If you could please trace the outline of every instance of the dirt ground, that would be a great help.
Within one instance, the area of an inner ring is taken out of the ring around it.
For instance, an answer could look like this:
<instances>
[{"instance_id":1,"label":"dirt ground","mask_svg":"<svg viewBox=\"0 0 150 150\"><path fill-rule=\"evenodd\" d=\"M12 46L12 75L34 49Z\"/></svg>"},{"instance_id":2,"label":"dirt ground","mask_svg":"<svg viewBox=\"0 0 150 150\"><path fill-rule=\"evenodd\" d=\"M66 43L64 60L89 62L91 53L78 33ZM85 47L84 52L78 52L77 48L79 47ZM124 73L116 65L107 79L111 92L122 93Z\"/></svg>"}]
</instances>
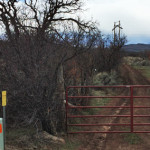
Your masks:
<instances>
[{"instance_id":1,"label":"dirt ground","mask_svg":"<svg viewBox=\"0 0 150 150\"><path fill-rule=\"evenodd\" d=\"M83 144L80 146L78 150L149 150L150 148L150 133L141 133L135 134L123 133L119 133L103 134L99 133L97 134L92 134L86 135L88 134L77 136L81 140ZM143 76L140 72L127 65L123 65L120 69L120 73L126 85L150 85L150 81ZM101 118L103 119L96 118L90 121L93 123L130 123L130 118L120 117L118 118L114 118L114 121L109 118ZM130 113L130 109L123 109L118 112L118 110L112 109L106 110L106 109L100 112L100 113L104 115L111 115L115 114L124 115L129 115ZM114 131L130 131L130 127L126 126L113 127L111 128L103 126L104 127L95 127L94 130L99 131L105 131L109 130ZM129 106L130 102L129 100L125 99L116 99L107 104L111 106L113 102L113 106ZM135 88L133 94L136 96L150 96L150 87L149 89L145 89ZM150 106L150 102L149 99L134 99L134 106ZM150 109L148 109L138 108L134 109L134 115L150 115ZM146 117L142 118L137 117L135 118L134 119L134 123L150 123L150 117ZM148 126L135 126L133 131L150 131L150 127ZM128 91L125 90L121 92L121 95L128 95Z\"/></svg>"}]
</instances>

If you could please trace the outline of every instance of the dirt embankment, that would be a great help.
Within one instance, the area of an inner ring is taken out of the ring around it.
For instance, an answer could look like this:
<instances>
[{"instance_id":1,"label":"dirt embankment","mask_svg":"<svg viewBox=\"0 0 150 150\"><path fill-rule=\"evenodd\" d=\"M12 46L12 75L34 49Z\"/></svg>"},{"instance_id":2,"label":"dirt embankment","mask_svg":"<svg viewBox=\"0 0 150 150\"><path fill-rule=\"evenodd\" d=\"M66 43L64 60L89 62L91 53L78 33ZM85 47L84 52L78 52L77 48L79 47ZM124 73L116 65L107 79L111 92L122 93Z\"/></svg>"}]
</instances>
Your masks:
<instances>
[{"instance_id":1,"label":"dirt embankment","mask_svg":"<svg viewBox=\"0 0 150 150\"><path fill-rule=\"evenodd\" d=\"M97 133L99 134L81 135L77 138L80 138L83 144L82 145L79 149L80 150L146 150L150 149L150 144L149 140L150 138L150 134L148 133L142 133L134 135L128 134L118 134L120 133L112 134L105 134ZM140 72L127 65L124 65L120 67L120 74L124 80L124 84L129 85L150 85L150 81L143 76ZM121 117L119 118L114 118L113 120L109 118L96 118L90 121L93 123L130 123L130 118L125 118ZM125 115L129 115L131 110L127 109L122 109L118 111L119 110L113 109L110 110L106 109L100 112L100 113L104 115L112 115L116 114ZM92 128L93 130L100 131L106 131L110 130L115 131L115 130L122 131L130 130L130 127L112 127L110 128L106 126L107 127L102 126L104 127L96 127ZM116 99L114 102L114 100L107 104L110 106L120 106L124 105L129 106L130 102L130 100L124 99ZM135 96L139 96L150 95L150 89L142 89L136 88L138 89L134 89L134 94ZM134 100L134 106L150 106L150 102L149 99L137 99L139 100ZM134 115L150 115L150 109L143 109L139 108L141 109L135 109L134 111ZM134 123L150 123L150 119L148 117L146 118L134 118ZM134 127L134 130L139 131L143 131L141 130L147 131L145 130L150 131L150 127L148 126L137 126L139 127ZM121 95L125 95L129 93L125 89L121 94ZM90 127L89 130L91 130ZM131 140L132 142L129 141Z\"/></svg>"}]
</instances>

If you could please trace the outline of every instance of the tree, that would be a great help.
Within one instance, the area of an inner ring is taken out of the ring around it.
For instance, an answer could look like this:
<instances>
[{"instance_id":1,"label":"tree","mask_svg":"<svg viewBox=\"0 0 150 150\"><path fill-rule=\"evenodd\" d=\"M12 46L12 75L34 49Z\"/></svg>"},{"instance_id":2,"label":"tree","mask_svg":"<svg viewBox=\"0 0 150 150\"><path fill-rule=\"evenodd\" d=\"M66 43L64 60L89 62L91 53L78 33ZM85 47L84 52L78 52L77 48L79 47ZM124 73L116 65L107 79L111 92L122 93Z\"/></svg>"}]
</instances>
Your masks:
<instances>
[{"instance_id":1,"label":"tree","mask_svg":"<svg viewBox=\"0 0 150 150\"><path fill-rule=\"evenodd\" d=\"M97 29L93 22L85 22L74 15L77 11L81 11L82 5L81 0L25 0L24 2L20 0L4 0L0 2L0 21L3 28L6 32L6 38L2 40L2 45L0 46L0 50L2 54L1 74L0 75L2 83L7 85L10 95L8 106L8 111L12 112L7 114L10 121L17 122L24 124L40 121L43 129L51 134L55 134L64 129L64 109L63 100L64 96L63 77L63 66L67 61L88 50L93 46L96 38L96 33Z\"/></svg>"},{"instance_id":2,"label":"tree","mask_svg":"<svg viewBox=\"0 0 150 150\"><path fill-rule=\"evenodd\" d=\"M119 39L119 36L118 38L116 34L116 38L115 45L114 44L113 40L112 42L109 36L105 37L101 40L99 40L100 42L98 45L98 46L95 53L95 62L97 70L101 72L102 71L107 71L109 72L114 68L118 66L120 62L122 57L122 53L121 49L123 45L127 42L126 36L125 35L123 36Z\"/></svg>"},{"instance_id":3,"label":"tree","mask_svg":"<svg viewBox=\"0 0 150 150\"><path fill-rule=\"evenodd\" d=\"M12 39L12 35L15 35L16 40L20 35L23 31L25 34L29 34L29 30L31 33L31 31L38 35L38 37L43 37L44 39L45 34L56 30L58 31L60 29L60 25L64 22L72 22L76 24L79 27L84 30L87 28L94 29L94 25L91 21L89 22L85 22L75 15L77 12L83 10L81 9L83 4L80 0L29 0L25 0L25 3L20 0L3 0L0 4L1 8L0 9L0 18L5 28L7 35L9 39Z\"/></svg>"}]
</instances>

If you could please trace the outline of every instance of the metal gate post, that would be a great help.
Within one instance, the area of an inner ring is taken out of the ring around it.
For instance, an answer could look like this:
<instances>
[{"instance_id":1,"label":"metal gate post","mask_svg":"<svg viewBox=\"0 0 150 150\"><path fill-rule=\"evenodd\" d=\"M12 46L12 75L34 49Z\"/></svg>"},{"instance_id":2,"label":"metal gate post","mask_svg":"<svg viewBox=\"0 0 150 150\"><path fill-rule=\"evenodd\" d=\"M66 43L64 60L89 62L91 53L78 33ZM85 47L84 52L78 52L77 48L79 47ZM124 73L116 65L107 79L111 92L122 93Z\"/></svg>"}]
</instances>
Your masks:
<instances>
[{"instance_id":1,"label":"metal gate post","mask_svg":"<svg viewBox=\"0 0 150 150\"><path fill-rule=\"evenodd\" d=\"M131 124L131 133L133 133L133 86L131 86L130 89L130 110Z\"/></svg>"}]
</instances>

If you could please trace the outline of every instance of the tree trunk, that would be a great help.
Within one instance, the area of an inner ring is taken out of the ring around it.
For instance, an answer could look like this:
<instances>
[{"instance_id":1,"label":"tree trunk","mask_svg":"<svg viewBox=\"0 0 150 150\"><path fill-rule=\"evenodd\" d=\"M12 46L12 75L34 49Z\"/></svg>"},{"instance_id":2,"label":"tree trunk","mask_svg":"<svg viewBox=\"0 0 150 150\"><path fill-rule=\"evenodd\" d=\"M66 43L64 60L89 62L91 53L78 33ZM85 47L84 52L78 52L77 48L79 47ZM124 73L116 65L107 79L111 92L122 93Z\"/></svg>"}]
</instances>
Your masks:
<instances>
[{"instance_id":1,"label":"tree trunk","mask_svg":"<svg viewBox=\"0 0 150 150\"><path fill-rule=\"evenodd\" d=\"M58 119L57 123L56 128L58 132L64 131L65 127L65 104L64 106L65 94L64 82L63 69L63 65L61 65L58 71L57 82L57 90L55 95L56 97L54 98L58 101L58 105L57 109L58 107L57 115Z\"/></svg>"},{"instance_id":2,"label":"tree trunk","mask_svg":"<svg viewBox=\"0 0 150 150\"><path fill-rule=\"evenodd\" d=\"M58 70L57 77L57 86L52 98L52 102L53 101L55 106L52 106L55 109L51 110L51 106L50 106L46 106L48 107L45 111L45 115L42 117L41 115L42 129L45 131L53 135L56 135L58 131L59 132L63 132L65 129L65 103L64 105L65 95L64 83L63 72L63 67L61 64Z\"/></svg>"}]
</instances>

